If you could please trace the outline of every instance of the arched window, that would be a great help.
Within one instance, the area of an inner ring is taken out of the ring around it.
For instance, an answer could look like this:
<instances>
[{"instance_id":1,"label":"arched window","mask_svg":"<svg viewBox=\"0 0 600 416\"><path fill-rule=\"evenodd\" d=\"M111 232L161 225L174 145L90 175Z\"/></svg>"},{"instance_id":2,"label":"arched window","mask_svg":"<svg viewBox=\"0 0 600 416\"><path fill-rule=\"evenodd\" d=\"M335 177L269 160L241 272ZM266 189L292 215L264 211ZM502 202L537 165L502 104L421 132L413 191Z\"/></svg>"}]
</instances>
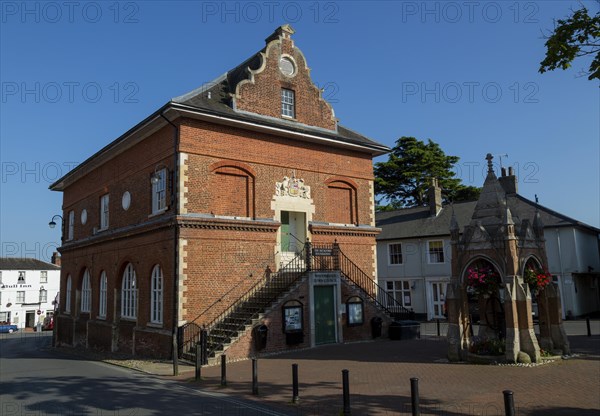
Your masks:
<instances>
[{"instance_id":1,"label":"arched window","mask_svg":"<svg viewBox=\"0 0 600 416\"><path fill-rule=\"evenodd\" d=\"M106 272L103 270L100 276L99 295L99 318L106 318L107 304L107 279Z\"/></svg>"},{"instance_id":2,"label":"arched window","mask_svg":"<svg viewBox=\"0 0 600 416\"><path fill-rule=\"evenodd\" d=\"M65 297L66 295L65 302L65 312L70 313L71 311L71 296L72 284L72 280L70 275L67 276L66 286L66 290Z\"/></svg>"},{"instance_id":3,"label":"arched window","mask_svg":"<svg viewBox=\"0 0 600 416\"><path fill-rule=\"evenodd\" d=\"M151 316L150 318L152 323L162 324L163 320L163 277L162 270L158 264L152 269L151 282Z\"/></svg>"},{"instance_id":4,"label":"arched window","mask_svg":"<svg viewBox=\"0 0 600 416\"><path fill-rule=\"evenodd\" d=\"M123 274L121 300L121 318L136 319L137 315L137 296L136 275L132 264L128 262Z\"/></svg>"},{"instance_id":5,"label":"arched window","mask_svg":"<svg viewBox=\"0 0 600 416\"><path fill-rule=\"evenodd\" d=\"M88 314L91 310L91 289L89 269L86 269L83 276L81 292L81 300L80 311Z\"/></svg>"}]
</instances>

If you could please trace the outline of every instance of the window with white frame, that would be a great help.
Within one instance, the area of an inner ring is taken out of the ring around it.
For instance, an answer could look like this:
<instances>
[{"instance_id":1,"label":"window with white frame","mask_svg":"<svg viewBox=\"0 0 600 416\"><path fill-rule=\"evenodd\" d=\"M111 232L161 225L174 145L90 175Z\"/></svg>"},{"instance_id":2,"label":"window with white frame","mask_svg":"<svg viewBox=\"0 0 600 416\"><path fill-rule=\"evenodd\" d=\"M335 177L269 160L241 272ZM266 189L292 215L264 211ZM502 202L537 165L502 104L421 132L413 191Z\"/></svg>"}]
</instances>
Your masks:
<instances>
[{"instance_id":1,"label":"window with white frame","mask_svg":"<svg viewBox=\"0 0 600 416\"><path fill-rule=\"evenodd\" d=\"M107 304L107 279L106 272L102 271L100 278L99 293L99 318L106 318Z\"/></svg>"},{"instance_id":2,"label":"window with white frame","mask_svg":"<svg viewBox=\"0 0 600 416\"><path fill-rule=\"evenodd\" d=\"M434 240L428 242L428 253L429 263L444 263L444 253L443 240Z\"/></svg>"},{"instance_id":3,"label":"window with white frame","mask_svg":"<svg viewBox=\"0 0 600 416\"><path fill-rule=\"evenodd\" d=\"M74 237L74 231L75 215L75 211L71 210L68 215L68 227L67 240L72 240Z\"/></svg>"},{"instance_id":4,"label":"window with white frame","mask_svg":"<svg viewBox=\"0 0 600 416\"><path fill-rule=\"evenodd\" d=\"M295 94L293 90L286 89L282 88L281 93L281 100L282 116L286 117L295 118Z\"/></svg>"},{"instance_id":5,"label":"window with white frame","mask_svg":"<svg viewBox=\"0 0 600 416\"><path fill-rule=\"evenodd\" d=\"M152 213L160 213L166 209L166 182L167 170L164 168L154 174L152 181Z\"/></svg>"},{"instance_id":6,"label":"window with white frame","mask_svg":"<svg viewBox=\"0 0 600 416\"><path fill-rule=\"evenodd\" d=\"M132 264L128 263L123 274L121 300L121 318L136 319L137 315L137 298L136 275Z\"/></svg>"},{"instance_id":7,"label":"window with white frame","mask_svg":"<svg viewBox=\"0 0 600 416\"><path fill-rule=\"evenodd\" d=\"M412 298L410 280L395 280L393 281L387 281L386 286L387 292L400 304L405 307L412 307ZM392 304L387 306L393 306Z\"/></svg>"},{"instance_id":8,"label":"window with white frame","mask_svg":"<svg viewBox=\"0 0 600 416\"><path fill-rule=\"evenodd\" d=\"M401 264L403 263L402 250L402 244L400 243L390 243L392 244L388 244L389 264L392 265L396 265Z\"/></svg>"},{"instance_id":9,"label":"window with white frame","mask_svg":"<svg viewBox=\"0 0 600 416\"><path fill-rule=\"evenodd\" d=\"M17 291L16 299L16 303L25 303L25 291Z\"/></svg>"},{"instance_id":10,"label":"window with white frame","mask_svg":"<svg viewBox=\"0 0 600 416\"><path fill-rule=\"evenodd\" d=\"M39 301L40 303L44 303L47 302L47 290L46 290L43 288L41 288L39 292Z\"/></svg>"},{"instance_id":11,"label":"window with white frame","mask_svg":"<svg viewBox=\"0 0 600 416\"><path fill-rule=\"evenodd\" d=\"M162 270L158 264L152 269L151 282L151 323L162 324L163 320L163 277Z\"/></svg>"},{"instance_id":12,"label":"window with white frame","mask_svg":"<svg viewBox=\"0 0 600 416\"><path fill-rule=\"evenodd\" d=\"M80 311L88 314L91 310L91 291L90 274L87 268L84 273L82 281L81 296L81 300Z\"/></svg>"},{"instance_id":13,"label":"window with white frame","mask_svg":"<svg viewBox=\"0 0 600 416\"><path fill-rule=\"evenodd\" d=\"M100 202L100 229L104 229L108 228L109 224L109 194L106 194L101 197Z\"/></svg>"},{"instance_id":14,"label":"window with white frame","mask_svg":"<svg viewBox=\"0 0 600 416\"><path fill-rule=\"evenodd\" d=\"M46 271L41 271L40 274L40 283L47 283L48 277L48 272Z\"/></svg>"},{"instance_id":15,"label":"window with white frame","mask_svg":"<svg viewBox=\"0 0 600 416\"><path fill-rule=\"evenodd\" d=\"M21 284L25 284L26 282L26 272L24 271L19 271L18 274L18 281L17 283Z\"/></svg>"},{"instance_id":16,"label":"window with white frame","mask_svg":"<svg viewBox=\"0 0 600 416\"><path fill-rule=\"evenodd\" d=\"M66 295L65 304L65 312L70 313L71 311L71 298L72 284L72 280L70 275L67 276L66 286L65 297Z\"/></svg>"}]
</instances>

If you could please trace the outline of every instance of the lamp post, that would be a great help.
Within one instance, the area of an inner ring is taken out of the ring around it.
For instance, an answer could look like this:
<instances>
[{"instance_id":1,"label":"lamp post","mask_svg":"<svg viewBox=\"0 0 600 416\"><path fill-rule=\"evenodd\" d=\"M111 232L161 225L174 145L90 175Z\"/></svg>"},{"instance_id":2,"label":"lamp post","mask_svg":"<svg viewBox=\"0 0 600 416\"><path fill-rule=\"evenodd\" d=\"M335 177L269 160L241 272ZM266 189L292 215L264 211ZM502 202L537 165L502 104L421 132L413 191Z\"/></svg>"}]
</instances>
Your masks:
<instances>
[{"instance_id":1,"label":"lamp post","mask_svg":"<svg viewBox=\"0 0 600 416\"><path fill-rule=\"evenodd\" d=\"M58 215L54 215L48 225L51 229L55 228L56 225L55 218L60 218L62 224L64 221L62 216L57 214Z\"/></svg>"},{"instance_id":2,"label":"lamp post","mask_svg":"<svg viewBox=\"0 0 600 416\"><path fill-rule=\"evenodd\" d=\"M58 313L58 309L55 298L55 305L53 317L52 340L52 347L56 346L57 333ZM61 242L63 241L64 235L64 220L61 215L56 214L52 218L48 225L53 230L56 226L55 218L60 218L61 222Z\"/></svg>"},{"instance_id":3,"label":"lamp post","mask_svg":"<svg viewBox=\"0 0 600 416\"><path fill-rule=\"evenodd\" d=\"M53 229L55 228L57 224L55 221L56 218L60 218L61 222L61 242L63 241L64 237L64 220L62 216L57 214L53 216L51 220L48 224L49 228Z\"/></svg>"}]
</instances>

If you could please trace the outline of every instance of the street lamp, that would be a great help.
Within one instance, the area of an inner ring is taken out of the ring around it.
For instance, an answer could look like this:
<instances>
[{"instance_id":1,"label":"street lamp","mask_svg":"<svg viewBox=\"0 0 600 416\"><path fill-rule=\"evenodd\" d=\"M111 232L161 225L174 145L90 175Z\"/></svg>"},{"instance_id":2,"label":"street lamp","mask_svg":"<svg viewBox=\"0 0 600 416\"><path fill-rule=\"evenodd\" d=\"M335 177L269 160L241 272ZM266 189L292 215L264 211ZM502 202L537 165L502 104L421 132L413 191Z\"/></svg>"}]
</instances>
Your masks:
<instances>
[{"instance_id":1,"label":"street lamp","mask_svg":"<svg viewBox=\"0 0 600 416\"><path fill-rule=\"evenodd\" d=\"M58 303L57 299L58 297L58 293L53 302L54 307L54 311L52 320L53 324L52 331L52 347L56 346L57 337L58 311ZM60 218L62 224L64 225L64 220L61 215L56 214L52 218L48 225L53 230L56 226L55 218ZM61 242L63 239L64 235L61 235Z\"/></svg>"},{"instance_id":2,"label":"street lamp","mask_svg":"<svg viewBox=\"0 0 600 416\"><path fill-rule=\"evenodd\" d=\"M56 225L55 218L60 218L62 224L63 220L64 221L62 216L57 214L58 215L54 215L48 225L51 229L55 228Z\"/></svg>"},{"instance_id":3,"label":"street lamp","mask_svg":"<svg viewBox=\"0 0 600 416\"><path fill-rule=\"evenodd\" d=\"M151 176L150 180L153 185L158 183L159 182L161 178L160 171L164 169L168 171L168 166L162 163L160 163L155 166L154 172Z\"/></svg>"}]
</instances>

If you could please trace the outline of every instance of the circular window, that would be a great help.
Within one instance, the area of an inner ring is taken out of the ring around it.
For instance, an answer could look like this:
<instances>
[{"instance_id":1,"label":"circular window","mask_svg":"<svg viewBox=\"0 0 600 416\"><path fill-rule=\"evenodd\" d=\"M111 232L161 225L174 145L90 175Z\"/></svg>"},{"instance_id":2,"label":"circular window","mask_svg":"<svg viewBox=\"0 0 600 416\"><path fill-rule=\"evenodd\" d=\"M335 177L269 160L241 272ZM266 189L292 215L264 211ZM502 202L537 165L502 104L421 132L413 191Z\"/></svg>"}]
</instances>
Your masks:
<instances>
[{"instance_id":1,"label":"circular window","mask_svg":"<svg viewBox=\"0 0 600 416\"><path fill-rule=\"evenodd\" d=\"M295 73L295 66L293 62L290 58L284 57L282 57L279 62L279 68L282 73L287 76L293 76Z\"/></svg>"},{"instance_id":2,"label":"circular window","mask_svg":"<svg viewBox=\"0 0 600 416\"><path fill-rule=\"evenodd\" d=\"M130 206L131 202L131 197L129 192L127 191L125 191L122 197L122 206L124 210L128 210Z\"/></svg>"},{"instance_id":3,"label":"circular window","mask_svg":"<svg viewBox=\"0 0 600 416\"><path fill-rule=\"evenodd\" d=\"M87 220L87 210L85 209L83 209L81 213L81 218L80 216L81 224L86 224Z\"/></svg>"}]
</instances>

